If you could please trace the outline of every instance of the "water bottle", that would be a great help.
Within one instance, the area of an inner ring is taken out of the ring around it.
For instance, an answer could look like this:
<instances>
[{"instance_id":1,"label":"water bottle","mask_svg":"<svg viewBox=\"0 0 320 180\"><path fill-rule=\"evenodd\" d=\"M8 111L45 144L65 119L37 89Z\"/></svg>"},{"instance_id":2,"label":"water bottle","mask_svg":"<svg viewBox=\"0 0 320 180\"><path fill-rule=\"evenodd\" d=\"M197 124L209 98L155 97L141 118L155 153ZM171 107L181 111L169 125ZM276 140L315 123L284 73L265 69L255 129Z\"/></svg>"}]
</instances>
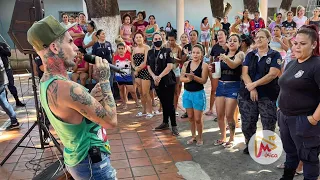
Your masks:
<instances>
[{"instance_id":1,"label":"water bottle","mask_svg":"<svg viewBox=\"0 0 320 180\"><path fill-rule=\"evenodd\" d=\"M212 69L212 78L217 79L219 79L221 76L221 65L219 60L215 60L211 65Z\"/></svg>"}]
</instances>

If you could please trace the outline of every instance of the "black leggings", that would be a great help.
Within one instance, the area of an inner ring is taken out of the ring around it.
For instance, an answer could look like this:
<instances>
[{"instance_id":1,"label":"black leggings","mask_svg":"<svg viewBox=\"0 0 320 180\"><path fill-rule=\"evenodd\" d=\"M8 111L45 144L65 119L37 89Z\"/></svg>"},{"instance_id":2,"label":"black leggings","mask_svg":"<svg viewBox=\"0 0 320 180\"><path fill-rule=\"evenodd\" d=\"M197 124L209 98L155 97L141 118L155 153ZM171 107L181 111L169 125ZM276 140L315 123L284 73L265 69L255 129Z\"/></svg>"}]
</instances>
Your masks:
<instances>
[{"instance_id":1,"label":"black leggings","mask_svg":"<svg viewBox=\"0 0 320 180\"><path fill-rule=\"evenodd\" d=\"M168 86L160 86L156 87L156 91L162 105L163 109L163 123L169 123L169 118L170 116L171 126L177 126L176 122L176 118L174 104L174 99L175 87L175 83L174 85Z\"/></svg>"}]
</instances>

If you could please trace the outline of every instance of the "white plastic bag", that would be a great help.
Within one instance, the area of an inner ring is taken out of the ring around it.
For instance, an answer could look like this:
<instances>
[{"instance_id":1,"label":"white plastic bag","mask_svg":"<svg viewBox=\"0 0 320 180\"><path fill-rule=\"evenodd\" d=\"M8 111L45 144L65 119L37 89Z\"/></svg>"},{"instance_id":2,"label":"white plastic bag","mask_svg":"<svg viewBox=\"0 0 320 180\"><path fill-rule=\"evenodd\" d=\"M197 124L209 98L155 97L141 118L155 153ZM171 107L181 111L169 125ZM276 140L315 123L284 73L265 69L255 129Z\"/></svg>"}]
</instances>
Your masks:
<instances>
[{"instance_id":1,"label":"white plastic bag","mask_svg":"<svg viewBox=\"0 0 320 180\"><path fill-rule=\"evenodd\" d=\"M217 79L221 77L221 66L220 61L216 62L212 62L214 63L214 72L212 74L212 78Z\"/></svg>"}]
</instances>

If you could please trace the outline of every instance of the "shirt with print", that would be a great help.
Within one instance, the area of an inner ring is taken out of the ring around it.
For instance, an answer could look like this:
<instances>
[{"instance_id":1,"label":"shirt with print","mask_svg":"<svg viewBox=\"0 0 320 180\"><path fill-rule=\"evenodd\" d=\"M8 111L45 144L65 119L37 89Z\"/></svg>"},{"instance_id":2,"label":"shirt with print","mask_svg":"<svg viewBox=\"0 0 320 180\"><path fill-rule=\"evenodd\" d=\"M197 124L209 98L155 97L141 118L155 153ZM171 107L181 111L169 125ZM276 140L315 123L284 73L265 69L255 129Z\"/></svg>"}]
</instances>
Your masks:
<instances>
[{"instance_id":1,"label":"shirt with print","mask_svg":"<svg viewBox=\"0 0 320 180\"><path fill-rule=\"evenodd\" d=\"M289 21L285 21L282 23L282 27L283 27L287 30L292 30L297 27L296 23L294 21L288 22Z\"/></svg>"},{"instance_id":2,"label":"shirt with print","mask_svg":"<svg viewBox=\"0 0 320 180\"><path fill-rule=\"evenodd\" d=\"M113 60L114 60L115 65L123 71L125 72L125 74L115 73L115 77L117 82L131 82L133 81L131 71L131 57L129 53L125 53L124 56L121 56L118 54L115 55Z\"/></svg>"},{"instance_id":3,"label":"shirt with print","mask_svg":"<svg viewBox=\"0 0 320 180\"><path fill-rule=\"evenodd\" d=\"M103 59L109 60L108 61L111 65L112 63L112 56L113 52L111 43L107 41L106 41L103 43L97 42L93 45L92 50L92 54L100 57Z\"/></svg>"}]
</instances>

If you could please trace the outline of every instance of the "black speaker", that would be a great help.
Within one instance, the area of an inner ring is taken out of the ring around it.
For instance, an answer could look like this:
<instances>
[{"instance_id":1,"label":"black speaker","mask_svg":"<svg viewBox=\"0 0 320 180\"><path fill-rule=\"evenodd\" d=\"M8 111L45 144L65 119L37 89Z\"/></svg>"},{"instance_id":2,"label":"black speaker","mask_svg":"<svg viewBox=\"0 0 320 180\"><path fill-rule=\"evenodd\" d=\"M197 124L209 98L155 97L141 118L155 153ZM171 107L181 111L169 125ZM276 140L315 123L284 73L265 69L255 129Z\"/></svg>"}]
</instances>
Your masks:
<instances>
[{"instance_id":1,"label":"black speaker","mask_svg":"<svg viewBox=\"0 0 320 180\"><path fill-rule=\"evenodd\" d=\"M27 32L28 30L32 25L35 21L38 21L44 18L44 11L43 0L16 0L14 8L11 22L10 27L8 33L14 43L19 51L25 54L35 54L35 52L32 47L27 40Z\"/></svg>"}]
</instances>

